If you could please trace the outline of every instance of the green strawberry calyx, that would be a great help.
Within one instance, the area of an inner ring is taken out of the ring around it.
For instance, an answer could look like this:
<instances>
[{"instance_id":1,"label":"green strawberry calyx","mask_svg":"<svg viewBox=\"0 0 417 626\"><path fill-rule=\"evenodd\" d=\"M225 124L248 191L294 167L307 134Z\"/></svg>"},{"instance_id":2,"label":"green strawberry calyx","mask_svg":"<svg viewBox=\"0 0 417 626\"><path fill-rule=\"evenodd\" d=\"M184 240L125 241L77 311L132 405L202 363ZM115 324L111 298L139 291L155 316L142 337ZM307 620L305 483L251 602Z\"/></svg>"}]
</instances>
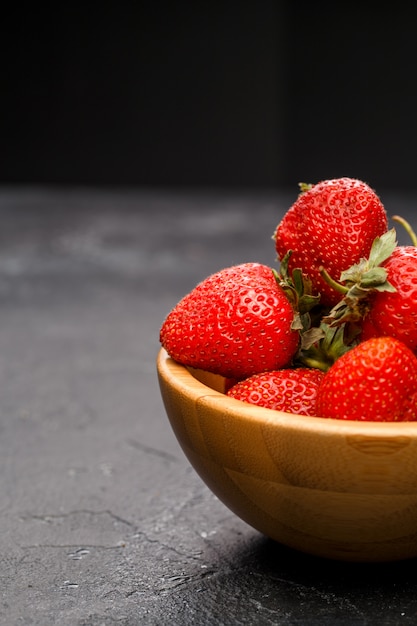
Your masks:
<instances>
[{"instance_id":1,"label":"green strawberry calyx","mask_svg":"<svg viewBox=\"0 0 417 626\"><path fill-rule=\"evenodd\" d=\"M368 258L363 258L357 263L341 273L339 282L333 280L323 267L321 270L321 275L323 279L342 295L341 299L321 321L332 326L336 326L346 323L354 324L361 321L370 309L371 305L372 294L379 291L395 292L395 288L388 282L386 269L381 266L391 255L397 245L396 230L393 228L374 240Z\"/></svg>"},{"instance_id":2,"label":"green strawberry calyx","mask_svg":"<svg viewBox=\"0 0 417 626\"><path fill-rule=\"evenodd\" d=\"M346 331L350 328L346 325L333 327L323 322L317 327L312 327L302 334L300 345L295 362L301 366L319 369L326 372L337 359L357 344L355 337L358 333L352 336L347 336Z\"/></svg>"},{"instance_id":3,"label":"green strawberry calyx","mask_svg":"<svg viewBox=\"0 0 417 626\"><path fill-rule=\"evenodd\" d=\"M299 331L300 339L299 349L293 361L293 366L302 366L326 371L336 360L340 356L350 348L353 338L347 336L345 327L332 328L327 324L321 322L323 315L328 312L328 308L320 307L320 295L313 294L312 280L299 268L295 268L290 274L289 267L289 261L292 251L290 250L283 258L280 265L280 271L273 270L277 283L284 291L292 306L294 313L294 318L291 329Z\"/></svg>"},{"instance_id":4,"label":"green strawberry calyx","mask_svg":"<svg viewBox=\"0 0 417 626\"><path fill-rule=\"evenodd\" d=\"M274 268L273 272L278 285L282 288L290 302L294 311L294 319L292 325L292 330L299 330L303 332L311 327L311 312L318 304L320 299L320 295L313 295L312 290L312 283L309 277L300 270L302 269L296 268L290 274L288 266L289 260L292 253L290 249L281 261L279 274Z\"/></svg>"}]
</instances>

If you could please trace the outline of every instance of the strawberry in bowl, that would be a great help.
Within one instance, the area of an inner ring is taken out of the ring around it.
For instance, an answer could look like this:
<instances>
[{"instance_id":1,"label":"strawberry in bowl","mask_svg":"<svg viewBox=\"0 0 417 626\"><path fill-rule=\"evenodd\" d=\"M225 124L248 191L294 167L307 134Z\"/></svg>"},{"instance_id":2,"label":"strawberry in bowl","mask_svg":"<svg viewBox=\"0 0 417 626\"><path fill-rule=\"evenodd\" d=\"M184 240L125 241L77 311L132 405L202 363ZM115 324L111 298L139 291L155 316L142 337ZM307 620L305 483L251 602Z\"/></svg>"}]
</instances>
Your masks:
<instances>
[{"instance_id":1,"label":"strawberry in bowl","mask_svg":"<svg viewBox=\"0 0 417 626\"><path fill-rule=\"evenodd\" d=\"M368 314L364 317L362 325L362 340L379 336L391 336L400 339L413 351L417 351L417 246L397 246L388 259L384 262L383 266L387 272L387 279L393 288L391 291L376 291L372 297Z\"/></svg>"},{"instance_id":2,"label":"strawberry in bowl","mask_svg":"<svg viewBox=\"0 0 417 626\"><path fill-rule=\"evenodd\" d=\"M278 284L274 273L270 267L256 263L246 263L221 270L205 279L180 301L167 316L160 331L160 343L174 359L183 364L235 379L242 379L258 372L279 368L289 364L298 348L299 334L293 329L294 311L284 291Z\"/></svg>"},{"instance_id":3,"label":"strawberry in bowl","mask_svg":"<svg viewBox=\"0 0 417 626\"><path fill-rule=\"evenodd\" d=\"M314 185L301 184L301 193L278 225L273 236L278 257L282 261L290 252L289 265L290 269L299 268L311 278L316 293L320 293L322 305L334 305L341 298L322 277L320 270L322 266L333 279L338 280L341 272L347 269L363 257L368 255L375 237L382 235L388 227L386 210L379 197L369 185L357 179L344 177L337 179L328 179Z\"/></svg>"}]
</instances>

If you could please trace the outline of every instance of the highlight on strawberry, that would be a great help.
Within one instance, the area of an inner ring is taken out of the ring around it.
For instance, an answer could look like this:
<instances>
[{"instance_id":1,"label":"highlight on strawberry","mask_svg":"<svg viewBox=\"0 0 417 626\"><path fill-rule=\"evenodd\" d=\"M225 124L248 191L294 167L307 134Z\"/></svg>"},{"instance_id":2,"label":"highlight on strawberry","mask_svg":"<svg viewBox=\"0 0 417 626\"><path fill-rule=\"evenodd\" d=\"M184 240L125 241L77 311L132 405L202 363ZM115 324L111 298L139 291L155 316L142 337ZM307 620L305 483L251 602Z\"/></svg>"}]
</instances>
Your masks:
<instances>
[{"instance_id":1,"label":"highlight on strawberry","mask_svg":"<svg viewBox=\"0 0 417 626\"><path fill-rule=\"evenodd\" d=\"M273 234L276 267L250 262L222 269L205 279L184 296L168 314L160 329L160 342L171 358L186 366L218 374L234 382L226 393L230 398L289 413L344 420L349 419L372 421L417 421L417 236L408 222L395 214L389 219L405 228L412 240L409 246L399 246L395 228L389 228L388 214L378 195L366 182L352 178L326 179L316 184L300 184L300 193L278 224Z\"/></svg>"}]
</instances>

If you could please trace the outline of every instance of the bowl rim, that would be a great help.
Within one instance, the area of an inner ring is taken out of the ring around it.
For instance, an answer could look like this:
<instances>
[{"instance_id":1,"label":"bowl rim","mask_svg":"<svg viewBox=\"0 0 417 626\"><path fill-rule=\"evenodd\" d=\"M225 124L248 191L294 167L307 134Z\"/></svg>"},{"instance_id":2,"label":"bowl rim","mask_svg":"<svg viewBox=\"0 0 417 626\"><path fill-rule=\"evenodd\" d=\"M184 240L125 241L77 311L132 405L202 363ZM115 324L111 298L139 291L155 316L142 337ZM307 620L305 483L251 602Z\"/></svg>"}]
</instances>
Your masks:
<instances>
[{"instance_id":1,"label":"bowl rim","mask_svg":"<svg viewBox=\"0 0 417 626\"><path fill-rule=\"evenodd\" d=\"M189 368L177 362L170 357L165 349L161 347L157 356L157 370L160 381L179 392L194 402L207 405L216 411L226 410L229 415L233 415L237 419L278 425L288 428L331 435L340 434L344 436L389 437L395 436L408 437L417 437L417 421L407 422L393 421L379 422L352 420L343 420L313 416L298 415L256 406L230 397L198 380Z\"/></svg>"}]
</instances>

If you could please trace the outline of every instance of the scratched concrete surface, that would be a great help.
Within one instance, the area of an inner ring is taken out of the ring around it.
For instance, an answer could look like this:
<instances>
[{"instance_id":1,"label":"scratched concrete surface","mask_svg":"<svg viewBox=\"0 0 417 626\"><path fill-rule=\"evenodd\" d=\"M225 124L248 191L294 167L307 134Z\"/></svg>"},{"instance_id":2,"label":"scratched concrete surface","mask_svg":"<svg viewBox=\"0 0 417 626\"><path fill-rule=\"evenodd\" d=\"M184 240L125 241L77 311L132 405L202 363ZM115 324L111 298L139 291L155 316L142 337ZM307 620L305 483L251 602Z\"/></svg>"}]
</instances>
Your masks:
<instances>
[{"instance_id":1,"label":"scratched concrete surface","mask_svg":"<svg viewBox=\"0 0 417 626\"><path fill-rule=\"evenodd\" d=\"M255 194L162 192L119 190L9 188L0 190L0 619L1 625L66 626L197 624L395 624L414 623L417 618L417 569L414 562L364 567L325 562L295 553L271 542L238 519L215 498L190 467L170 430L159 394L155 371L159 327L168 310L201 279L224 266L250 260L273 264L275 259L271 237L275 225L296 195L273 193ZM386 197L390 206L413 221L416 197Z\"/></svg>"}]
</instances>

